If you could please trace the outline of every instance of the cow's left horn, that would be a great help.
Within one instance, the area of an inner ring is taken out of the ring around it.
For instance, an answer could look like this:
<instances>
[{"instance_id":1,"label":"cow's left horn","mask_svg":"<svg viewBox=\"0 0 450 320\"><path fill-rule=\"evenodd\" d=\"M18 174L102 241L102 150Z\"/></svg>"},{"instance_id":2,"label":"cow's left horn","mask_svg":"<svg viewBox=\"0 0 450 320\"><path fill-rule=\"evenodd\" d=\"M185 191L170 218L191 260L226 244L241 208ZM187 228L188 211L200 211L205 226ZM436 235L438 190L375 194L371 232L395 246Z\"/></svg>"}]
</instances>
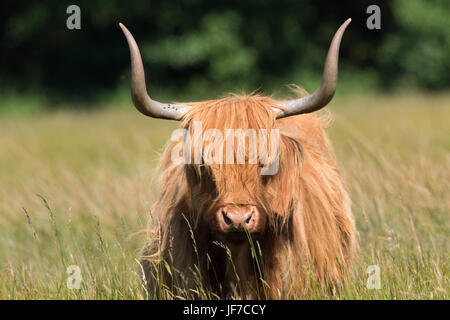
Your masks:
<instances>
[{"instance_id":1,"label":"cow's left horn","mask_svg":"<svg viewBox=\"0 0 450 320\"><path fill-rule=\"evenodd\" d=\"M282 105L285 109L284 110L276 109L277 114L276 117L277 119L300 114L313 112L322 108L330 102L335 92L337 83L338 73L338 63L339 49L342 36L346 28L351 21L351 19L347 19L336 32L331 42L325 64L321 83L318 89L311 95L305 97L284 102Z\"/></svg>"},{"instance_id":2,"label":"cow's left horn","mask_svg":"<svg viewBox=\"0 0 450 320\"><path fill-rule=\"evenodd\" d=\"M146 89L144 69L139 49L133 36L123 24L119 22L119 24L127 40L129 46L131 59L131 87L132 99L135 106L140 112L150 117L174 120L182 120L184 114L189 108L189 106L177 104L165 104L151 99L148 94Z\"/></svg>"}]
</instances>

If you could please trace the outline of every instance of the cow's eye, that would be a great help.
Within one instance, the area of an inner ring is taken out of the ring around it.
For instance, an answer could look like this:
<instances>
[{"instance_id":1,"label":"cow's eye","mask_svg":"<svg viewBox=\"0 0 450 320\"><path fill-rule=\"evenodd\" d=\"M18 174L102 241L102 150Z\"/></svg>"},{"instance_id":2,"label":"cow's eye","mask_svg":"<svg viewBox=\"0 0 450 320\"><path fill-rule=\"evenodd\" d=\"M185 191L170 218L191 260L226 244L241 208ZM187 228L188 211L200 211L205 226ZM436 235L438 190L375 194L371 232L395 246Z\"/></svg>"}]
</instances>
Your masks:
<instances>
[{"instance_id":1,"label":"cow's eye","mask_svg":"<svg viewBox=\"0 0 450 320\"><path fill-rule=\"evenodd\" d=\"M261 180L264 185L266 185L270 180L270 176L268 175L261 175Z\"/></svg>"},{"instance_id":2,"label":"cow's eye","mask_svg":"<svg viewBox=\"0 0 450 320\"><path fill-rule=\"evenodd\" d=\"M198 173L197 170L194 165L186 164L185 167L186 176L189 183L189 184L194 185L198 184L200 182L200 178Z\"/></svg>"}]
</instances>

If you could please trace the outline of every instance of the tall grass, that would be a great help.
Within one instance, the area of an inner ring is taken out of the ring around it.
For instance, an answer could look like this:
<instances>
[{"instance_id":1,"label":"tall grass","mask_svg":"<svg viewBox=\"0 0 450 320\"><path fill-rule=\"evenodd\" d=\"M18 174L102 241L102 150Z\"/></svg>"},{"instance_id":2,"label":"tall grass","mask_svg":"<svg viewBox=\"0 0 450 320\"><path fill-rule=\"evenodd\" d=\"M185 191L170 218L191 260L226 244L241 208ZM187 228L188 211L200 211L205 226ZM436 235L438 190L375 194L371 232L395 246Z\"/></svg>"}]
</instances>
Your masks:
<instances>
[{"instance_id":1,"label":"tall grass","mask_svg":"<svg viewBox=\"0 0 450 320\"><path fill-rule=\"evenodd\" d=\"M144 118L130 106L128 110L118 109L90 112L67 111L21 117L0 117L0 299L141 299L156 297L144 289L141 269L137 260L144 242L149 208L156 198L159 186L154 182L158 154L178 123ZM334 120L328 130L353 199L353 209L359 233L359 248L353 270L341 289L333 292L311 294L310 298L335 299L425 299L448 298L449 278L448 261L450 197L450 95L415 95L397 96L350 96L336 99L327 109L333 113ZM66 269L71 265L80 266L83 281L79 290L68 290ZM367 267L371 265L379 265L381 274L381 289L367 289ZM193 297L187 292L176 293L166 287L164 298ZM214 295L203 287L200 277L197 281L202 298L215 299ZM256 275L261 266L254 264ZM257 243L253 243L254 252L258 252Z\"/></svg>"}]
</instances>

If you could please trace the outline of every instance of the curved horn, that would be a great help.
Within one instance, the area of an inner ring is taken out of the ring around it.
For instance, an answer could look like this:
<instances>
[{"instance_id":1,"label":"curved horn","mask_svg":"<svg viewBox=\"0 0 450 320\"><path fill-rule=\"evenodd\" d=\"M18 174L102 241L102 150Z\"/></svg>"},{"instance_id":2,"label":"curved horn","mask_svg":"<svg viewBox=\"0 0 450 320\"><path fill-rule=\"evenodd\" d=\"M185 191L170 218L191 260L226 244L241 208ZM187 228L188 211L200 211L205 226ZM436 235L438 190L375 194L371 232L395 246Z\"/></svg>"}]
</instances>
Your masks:
<instances>
[{"instance_id":1,"label":"curved horn","mask_svg":"<svg viewBox=\"0 0 450 320\"><path fill-rule=\"evenodd\" d=\"M325 64L321 83L318 89L311 95L301 98L288 101L281 104L286 110L276 110L277 114L276 117L277 119L300 114L313 112L322 108L330 102L335 92L337 83L338 73L338 63L339 49L342 36L346 28L351 21L350 17L340 27L335 34L330 45Z\"/></svg>"},{"instance_id":2,"label":"curved horn","mask_svg":"<svg viewBox=\"0 0 450 320\"><path fill-rule=\"evenodd\" d=\"M127 40L129 46L131 59L131 91L133 103L138 110L145 115L152 117L173 120L182 120L182 117L189 108L189 106L176 104L165 104L151 99L148 94L146 89L144 69L139 49L133 36L123 24L119 23L120 26Z\"/></svg>"}]
</instances>

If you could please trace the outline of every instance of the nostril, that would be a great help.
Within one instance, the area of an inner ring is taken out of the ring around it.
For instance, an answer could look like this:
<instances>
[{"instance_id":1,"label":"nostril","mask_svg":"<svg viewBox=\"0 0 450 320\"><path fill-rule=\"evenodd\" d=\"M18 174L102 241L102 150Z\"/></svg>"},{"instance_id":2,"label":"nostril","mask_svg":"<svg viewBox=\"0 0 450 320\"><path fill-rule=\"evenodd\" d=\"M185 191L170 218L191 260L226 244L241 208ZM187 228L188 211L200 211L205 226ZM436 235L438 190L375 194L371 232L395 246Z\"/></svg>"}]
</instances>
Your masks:
<instances>
[{"instance_id":1,"label":"nostril","mask_svg":"<svg viewBox=\"0 0 450 320\"><path fill-rule=\"evenodd\" d=\"M232 225L232 223L231 219L227 216L225 211L223 210L222 209L222 213L225 223L228 225Z\"/></svg>"},{"instance_id":2,"label":"nostril","mask_svg":"<svg viewBox=\"0 0 450 320\"><path fill-rule=\"evenodd\" d=\"M249 216L245 221L246 224L249 224L251 220L252 216L252 214L250 215Z\"/></svg>"}]
</instances>

